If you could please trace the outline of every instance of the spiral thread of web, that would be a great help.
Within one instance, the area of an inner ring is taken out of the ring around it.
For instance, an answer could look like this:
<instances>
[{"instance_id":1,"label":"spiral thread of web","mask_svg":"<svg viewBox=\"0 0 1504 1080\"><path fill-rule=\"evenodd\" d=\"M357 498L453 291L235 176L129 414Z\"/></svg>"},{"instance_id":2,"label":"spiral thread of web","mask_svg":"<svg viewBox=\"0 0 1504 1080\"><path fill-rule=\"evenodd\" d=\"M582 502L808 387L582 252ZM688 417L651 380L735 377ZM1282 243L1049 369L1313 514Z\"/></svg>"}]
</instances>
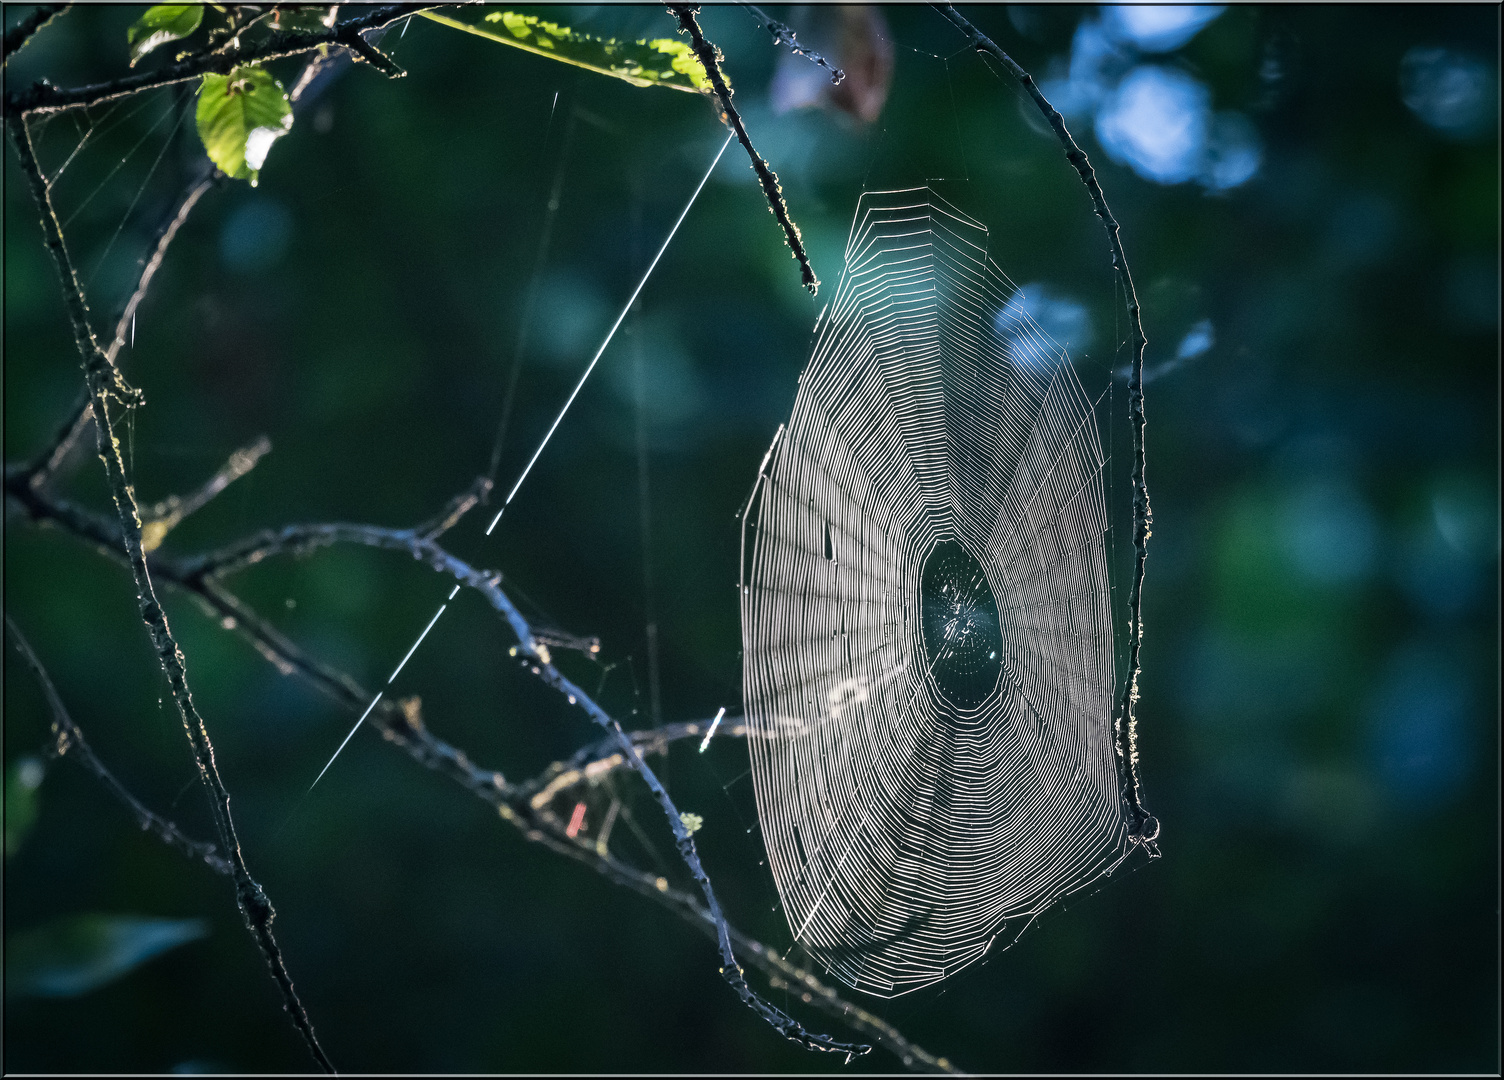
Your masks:
<instances>
[{"instance_id":1,"label":"spiral thread of web","mask_svg":"<svg viewBox=\"0 0 1504 1080\"><path fill-rule=\"evenodd\" d=\"M1022 312L1014 286L988 257L986 229L926 189L863 195L848 243L845 272L801 381L790 422L761 478L745 520L743 589L744 688L758 813L773 875L794 937L846 984L885 997L908 992L955 973L1060 898L1112 870L1131 851L1113 739L1114 644L1105 541L1104 462L1094 412L1065 352Z\"/></svg>"}]
</instances>

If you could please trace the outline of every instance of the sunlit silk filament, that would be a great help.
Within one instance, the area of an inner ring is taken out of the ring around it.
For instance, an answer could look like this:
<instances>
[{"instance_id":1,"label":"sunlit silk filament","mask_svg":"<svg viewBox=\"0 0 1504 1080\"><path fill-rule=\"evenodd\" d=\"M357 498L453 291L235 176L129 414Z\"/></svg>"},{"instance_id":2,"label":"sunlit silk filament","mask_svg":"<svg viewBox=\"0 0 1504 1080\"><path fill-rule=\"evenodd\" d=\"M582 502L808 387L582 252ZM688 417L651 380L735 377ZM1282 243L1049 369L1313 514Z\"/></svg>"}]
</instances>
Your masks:
<instances>
[{"instance_id":1,"label":"sunlit silk filament","mask_svg":"<svg viewBox=\"0 0 1504 1080\"><path fill-rule=\"evenodd\" d=\"M696 201L734 136L728 135L658 250L568 398L487 528L486 535L491 534L505 509L515 496L594 369ZM422 643L459 591L460 586L456 585L389 677L385 687L374 697L309 788L313 788L332 765Z\"/></svg>"},{"instance_id":2,"label":"sunlit silk filament","mask_svg":"<svg viewBox=\"0 0 1504 1080\"><path fill-rule=\"evenodd\" d=\"M427 636L459 591L460 587L457 583L444 602L388 678L386 686L390 686ZM385 693L385 686L372 700L335 752L329 761L310 787L311 791L342 751Z\"/></svg>"},{"instance_id":3,"label":"sunlit silk filament","mask_svg":"<svg viewBox=\"0 0 1504 1080\"><path fill-rule=\"evenodd\" d=\"M699 748L700 754L705 752L726 714L726 709L723 705L719 710L705 736Z\"/></svg>"},{"instance_id":4,"label":"sunlit silk filament","mask_svg":"<svg viewBox=\"0 0 1504 1080\"><path fill-rule=\"evenodd\" d=\"M490 535L507 507L514 498L588 379L685 219L731 141L733 136L729 134L640 280L558 414L486 529L486 535Z\"/></svg>"}]
</instances>

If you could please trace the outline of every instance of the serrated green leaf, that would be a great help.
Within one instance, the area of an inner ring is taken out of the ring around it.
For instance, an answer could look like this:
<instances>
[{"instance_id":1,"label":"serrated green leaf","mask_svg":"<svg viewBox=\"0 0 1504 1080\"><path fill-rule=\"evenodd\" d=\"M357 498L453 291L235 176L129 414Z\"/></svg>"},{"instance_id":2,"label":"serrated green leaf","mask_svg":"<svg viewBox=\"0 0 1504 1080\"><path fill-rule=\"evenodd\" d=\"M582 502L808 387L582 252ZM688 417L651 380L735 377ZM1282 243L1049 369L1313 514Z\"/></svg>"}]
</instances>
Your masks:
<instances>
[{"instance_id":1,"label":"serrated green leaf","mask_svg":"<svg viewBox=\"0 0 1504 1080\"><path fill-rule=\"evenodd\" d=\"M690 92L704 92L711 88L705 71L687 42L674 38L630 41L597 38L537 17L512 11L490 11L462 8L446 13L427 11L419 13L435 22L558 61L623 80L637 86L663 86Z\"/></svg>"},{"instance_id":2,"label":"serrated green leaf","mask_svg":"<svg viewBox=\"0 0 1504 1080\"><path fill-rule=\"evenodd\" d=\"M142 57L162 45L189 36L199 27L203 12L202 5L160 5L150 7L141 18L127 30L127 40L130 47L130 65L134 66Z\"/></svg>"},{"instance_id":3,"label":"serrated green leaf","mask_svg":"<svg viewBox=\"0 0 1504 1080\"><path fill-rule=\"evenodd\" d=\"M273 142L289 131L293 122L291 106L281 84L265 69L253 66L236 68L227 75L206 75L201 88L196 111L197 130L210 158L226 175L256 184L260 169Z\"/></svg>"},{"instance_id":4,"label":"serrated green leaf","mask_svg":"<svg viewBox=\"0 0 1504 1080\"><path fill-rule=\"evenodd\" d=\"M4 852L7 859L17 851L34 824L39 811L38 790L45 774L45 767L40 759L32 756L26 756L17 760L5 774L4 805Z\"/></svg>"},{"instance_id":5,"label":"serrated green leaf","mask_svg":"<svg viewBox=\"0 0 1504 1080\"><path fill-rule=\"evenodd\" d=\"M207 920L98 915L67 916L6 939L5 988L9 996L72 997L82 995L116 980L147 961L175 947L208 935L209 927Z\"/></svg>"}]
</instances>

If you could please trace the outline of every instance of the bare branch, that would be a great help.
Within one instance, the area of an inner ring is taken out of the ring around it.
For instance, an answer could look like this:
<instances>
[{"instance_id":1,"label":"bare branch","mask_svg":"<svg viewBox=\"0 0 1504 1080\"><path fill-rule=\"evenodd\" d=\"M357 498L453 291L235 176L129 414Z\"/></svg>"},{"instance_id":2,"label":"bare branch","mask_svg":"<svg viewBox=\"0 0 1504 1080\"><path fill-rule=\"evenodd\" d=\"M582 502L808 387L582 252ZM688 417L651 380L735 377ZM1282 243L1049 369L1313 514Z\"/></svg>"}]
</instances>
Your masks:
<instances>
[{"instance_id":1,"label":"bare branch","mask_svg":"<svg viewBox=\"0 0 1504 1080\"><path fill-rule=\"evenodd\" d=\"M424 4L400 4L373 8L328 30L313 32L274 31L265 43L247 50L223 53L200 53L154 71L140 73L105 83L71 89L58 88L42 82L18 94L6 95L6 115L47 113L93 105L150 89L186 81L211 73L226 74L237 66L265 62L310 52L322 45L350 45L354 37L366 31L380 29L436 5Z\"/></svg>"},{"instance_id":2,"label":"bare branch","mask_svg":"<svg viewBox=\"0 0 1504 1080\"><path fill-rule=\"evenodd\" d=\"M840 1042L828 1036L809 1033L799 1022L766 1001L751 989L736 958L726 921L700 859L691 834L671 798L636 746L613 717L606 713L580 688L549 663L536 655L537 663L531 668L544 682L564 694L613 737L631 765L642 778L663 811L673 832L680 855L700 889L709 917L716 923L717 939L723 962L721 974L746 1005L787 1038L809 1049L853 1055L869 1053L870 1046Z\"/></svg>"},{"instance_id":3,"label":"bare branch","mask_svg":"<svg viewBox=\"0 0 1504 1080\"><path fill-rule=\"evenodd\" d=\"M751 160L752 167L760 182L771 211L783 229L788 243L801 269L802 284L813 294L817 293L819 284L804 248L799 230L790 217L777 177L751 143L742 119L732 101L732 93L721 70L719 50L705 39L696 17L699 7L686 5L670 5L669 10L679 21L681 33L689 32L693 49L704 68L722 108L723 119L732 129Z\"/></svg>"},{"instance_id":4,"label":"bare branch","mask_svg":"<svg viewBox=\"0 0 1504 1080\"><path fill-rule=\"evenodd\" d=\"M36 523L46 525L54 525L66 532L89 543L102 553L129 567L124 543L121 539L118 524L103 516L33 486L27 482L25 470L16 470L5 475L5 493L16 501Z\"/></svg>"},{"instance_id":5,"label":"bare branch","mask_svg":"<svg viewBox=\"0 0 1504 1080\"><path fill-rule=\"evenodd\" d=\"M871 1051L869 1046L839 1042L828 1036L810 1033L797 1021L758 996L747 983L734 951L727 925L691 835L673 801L637 747L615 719L598 706L588 694L554 667L546 647L536 642L529 625L499 585L501 575L476 570L415 531L344 524L318 526L290 526L276 533L261 534L245 544L232 546L229 557L211 555L186 567L191 577L220 576L234 568L259 561L274 551L303 549L342 541L405 551L479 592L510 624L519 642L514 652L529 670L583 711L613 739L631 766L642 778L667 818L681 857L701 891L708 914L715 921L723 964L720 972L742 1001L784 1036L810 1049L858 1055Z\"/></svg>"},{"instance_id":6,"label":"bare branch","mask_svg":"<svg viewBox=\"0 0 1504 1080\"><path fill-rule=\"evenodd\" d=\"M275 912L262 887L251 876L241 852L229 806L229 794L219 774L208 731L188 688L185 660L155 593L142 543L141 522L108 407L110 396L138 403L141 396L126 386L113 362L99 347L88 324L86 303L65 246L49 190L37 162L24 116L18 112L6 116L6 124L43 224L46 240L59 278L83 367L99 437L98 442L119 524L120 535L135 581L139 609L167 678L214 814L220 842L234 868L237 902L283 996L285 1007L319 1066L332 1074L333 1066L318 1043L310 1021L298 997L271 928Z\"/></svg>"},{"instance_id":7,"label":"bare branch","mask_svg":"<svg viewBox=\"0 0 1504 1080\"><path fill-rule=\"evenodd\" d=\"M1128 671L1118 706L1115 727L1117 753L1126 776L1124 796L1132 816L1129 833L1152 856L1157 856L1158 820L1144 808L1138 771L1137 732L1134 708L1139 696L1138 681L1141 667L1142 621L1142 593L1152 516L1145 476L1146 465L1143 366L1146 341L1141 318L1141 310L1119 235L1120 227L1107 205L1103 191L1088 158L1070 134L1061 115L1043 95L1033 77L996 44L948 4L931 5L966 36L975 50L997 58L1028 92L1065 149L1066 158L1077 171L1107 232L1114 266L1126 300L1133 357L1128 387L1133 449L1132 471L1135 563L1129 598L1129 642Z\"/></svg>"},{"instance_id":8,"label":"bare branch","mask_svg":"<svg viewBox=\"0 0 1504 1080\"><path fill-rule=\"evenodd\" d=\"M53 18L67 9L71 4L37 5L30 14L21 20L10 30L5 32L3 42L3 60L0 60L0 67L4 64L31 39L33 35Z\"/></svg>"},{"instance_id":9,"label":"bare branch","mask_svg":"<svg viewBox=\"0 0 1504 1080\"><path fill-rule=\"evenodd\" d=\"M35 675L47 700L53 719L51 727L52 739L48 747L48 754L56 759L69 755L101 782L110 793L132 813L141 829L153 834L164 843L179 850L190 858L203 862L218 873L233 876L233 867L219 852L214 844L190 839L173 822L150 811L124 787L102 763L65 707L52 681L27 639L7 612L4 622L15 646Z\"/></svg>"},{"instance_id":10,"label":"bare branch","mask_svg":"<svg viewBox=\"0 0 1504 1080\"><path fill-rule=\"evenodd\" d=\"M797 40L795 32L791 27L768 16L761 8L749 3L743 3L742 6L752 13L772 35L774 45L786 44L795 55L800 55L831 72L831 84L838 84L845 79L845 71L835 67L820 54L801 45Z\"/></svg>"}]
</instances>

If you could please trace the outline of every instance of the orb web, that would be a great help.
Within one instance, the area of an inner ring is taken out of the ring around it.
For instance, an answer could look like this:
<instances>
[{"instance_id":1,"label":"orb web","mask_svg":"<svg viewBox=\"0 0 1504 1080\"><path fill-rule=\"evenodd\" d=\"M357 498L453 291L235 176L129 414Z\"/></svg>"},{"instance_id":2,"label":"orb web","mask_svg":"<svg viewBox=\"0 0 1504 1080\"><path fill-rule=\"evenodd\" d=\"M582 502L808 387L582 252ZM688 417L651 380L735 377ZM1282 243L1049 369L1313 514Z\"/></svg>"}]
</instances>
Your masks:
<instances>
[{"instance_id":1,"label":"orb web","mask_svg":"<svg viewBox=\"0 0 1504 1080\"><path fill-rule=\"evenodd\" d=\"M988 257L986 229L926 189L865 194L858 206L839 289L820 325L789 423L766 462L745 517L742 590L745 698L758 814L773 876L793 935L830 972L857 989L890 997L933 983L982 956L999 936L1017 933L1051 903L1116 867L1132 848L1113 737L1114 647L1105 538L1104 460L1093 408L1064 350L1009 304L1017 290Z\"/></svg>"}]
</instances>

